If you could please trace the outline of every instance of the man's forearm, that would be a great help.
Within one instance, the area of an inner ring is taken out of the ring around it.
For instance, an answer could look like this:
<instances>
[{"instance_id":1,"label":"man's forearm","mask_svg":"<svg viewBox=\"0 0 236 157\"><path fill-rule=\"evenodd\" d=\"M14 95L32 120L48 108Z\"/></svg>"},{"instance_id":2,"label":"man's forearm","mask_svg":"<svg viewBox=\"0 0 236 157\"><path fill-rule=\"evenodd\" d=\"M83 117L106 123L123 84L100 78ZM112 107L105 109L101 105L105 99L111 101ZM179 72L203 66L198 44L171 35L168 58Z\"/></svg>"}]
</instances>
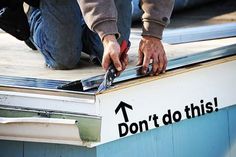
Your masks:
<instances>
[{"instance_id":1,"label":"man's forearm","mask_svg":"<svg viewBox=\"0 0 236 157\"><path fill-rule=\"evenodd\" d=\"M117 36L118 37L119 35L117 25L117 12L114 0L78 0L82 13L86 23L90 29L98 33L101 39L103 39L105 35L113 34Z\"/></svg>"},{"instance_id":2,"label":"man's forearm","mask_svg":"<svg viewBox=\"0 0 236 157\"><path fill-rule=\"evenodd\" d=\"M164 29L168 24L170 20L170 18L174 5L174 0L141 0L141 7L144 12L143 17L142 15L143 27L143 31L142 35L152 36L157 38L162 39L162 34Z\"/></svg>"}]
</instances>

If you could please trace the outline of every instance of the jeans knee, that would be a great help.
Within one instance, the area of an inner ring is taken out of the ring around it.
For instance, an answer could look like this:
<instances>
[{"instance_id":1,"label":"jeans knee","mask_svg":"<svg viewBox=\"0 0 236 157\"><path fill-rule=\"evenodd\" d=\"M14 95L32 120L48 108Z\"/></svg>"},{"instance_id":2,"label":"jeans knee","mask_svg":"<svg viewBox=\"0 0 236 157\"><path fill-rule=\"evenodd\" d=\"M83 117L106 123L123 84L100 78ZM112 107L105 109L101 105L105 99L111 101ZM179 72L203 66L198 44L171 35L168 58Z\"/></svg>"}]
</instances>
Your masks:
<instances>
[{"instance_id":1,"label":"jeans knee","mask_svg":"<svg viewBox=\"0 0 236 157\"><path fill-rule=\"evenodd\" d=\"M61 59L58 63L56 60L56 65L54 65L53 69L60 70L69 70L74 69L78 66L79 60L80 59L76 60L72 59L74 60L67 60L61 61Z\"/></svg>"},{"instance_id":2,"label":"jeans knee","mask_svg":"<svg viewBox=\"0 0 236 157\"><path fill-rule=\"evenodd\" d=\"M55 52L53 57L53 61L52 68L60 70L67 70L76 68L80 60L81 50L82 49L73 49L75 50L59 51Z\"/></svg>"},{"instance_id":3,"label":"jeans knee","mask_svg":"<svg viewBox=\"0 0 236 157\"><path fill-rule=\"evenodd\" d=\"M80 60L81 52L81 44L76 44L78 45L72 44L66 44L59 46L49 47L45 45L46 46L41 47L40 50L40 51L43 55L44 56L47 67L58 70L67 70L76 68Z\"/></svg>"}]
</instances>

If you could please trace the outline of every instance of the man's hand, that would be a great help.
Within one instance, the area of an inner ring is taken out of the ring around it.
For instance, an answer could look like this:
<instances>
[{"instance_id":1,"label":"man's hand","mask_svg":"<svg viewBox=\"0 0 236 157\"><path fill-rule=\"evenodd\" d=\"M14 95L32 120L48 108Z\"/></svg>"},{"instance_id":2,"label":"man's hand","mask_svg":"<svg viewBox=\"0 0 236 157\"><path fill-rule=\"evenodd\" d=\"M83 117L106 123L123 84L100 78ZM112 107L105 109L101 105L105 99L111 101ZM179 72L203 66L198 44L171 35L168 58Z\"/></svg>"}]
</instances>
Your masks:
<instances>
[{"instance_id":1,"label":"man's hand","mask_svg":"<svg viewBox=\"0 0 236 157\"><path fill-rule=\"evenodd\" d=\"M120 72L124 70L128 64L128 55L126 54L122 55L122 59L121 57L120 46L116 39L114 35L108 35L104 37L103 41L104 51L102 63L102 66L106 71L111 63L112 62L116 68L118 72Z\"/></svg>"},{"instance_id":2,"label":"man's hand","mask_svg":"<svg viewBox=\"0 0 236 157\"><path fill-rule=\"evenodd\" d=\"M167 64L167 60L165 52L161 41L157 38L149 36L143 36L140 42L139 47L139 53L138 64L136 65L143 65L142 72L144 74L147 72L149 64L152 60L153 65L152 66L152 71L151 75L157 75L165 71Z\"/></svg>"}]
</instances>

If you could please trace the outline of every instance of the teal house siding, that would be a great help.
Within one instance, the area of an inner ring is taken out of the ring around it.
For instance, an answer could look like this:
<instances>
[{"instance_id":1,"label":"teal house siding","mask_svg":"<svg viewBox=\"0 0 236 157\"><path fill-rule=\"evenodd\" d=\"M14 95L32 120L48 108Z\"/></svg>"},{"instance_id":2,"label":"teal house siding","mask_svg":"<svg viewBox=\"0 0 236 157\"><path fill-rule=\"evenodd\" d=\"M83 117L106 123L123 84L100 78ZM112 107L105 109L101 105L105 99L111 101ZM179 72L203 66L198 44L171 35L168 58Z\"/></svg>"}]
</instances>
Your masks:
<instances>
[{"instance_id":1,"label":"teal house siding","mask_svg":"<svg viewBox=\"0 0 236 157\"><path fill-rule=\"evenodd\" d=\"M0 143L0 157L24 157L24 147L23 149L24 142L12 141L7 141L1 140Z\"/></svg>"},{"instance_id":2,"label":"teal house siding","mask_svg":"<svg viewBox=\"0 0 236 157\"><path fill-rule=\"evenodd\" d=\"M24 157L95 157L96 155L96 149L91 149L84 147L73 146L69 145L53 144L48 144L42 143L44 144L38 143L34 143L28 142L24 144Z\"/></svg>"},{"instance_id":3,"label":"teal house siding","mask_svg":"<svg viewBox=\"0 0 236 157\"><path fill-rule=\"evenodd\" d=\"M231 157L236 157L236 107L234 106L230 107L229 107L228 111L229 121L229 129L230 145L230 151Z\"/></svg>"},{"instance_id":4,"label":"teal house siding","mask_svg":"<svg viewBox=\"0 0 236 157\"><path fill-rule=\"evenodd\" d=\"M173 134L175 157L231 157L228 155L226 155L229 149L229 144L228 119L227 112L224 108L223 110L202 117L194 118L190 120L186 120L178 124L174 124L173 130Z\"/></svg>"},{"instance_id":5,"label":"teal house siding","mask_svg":"<svg viewBox=\"0 0 236 157\"><path fill-rule=\"evenodd\" d=\"M174 154L173 149L172 130L172 126L170 125L171 126L161 127L158 129L159 130L155 129L136 135L131 136L113 142L107 143L103 145L97 147L97 156L100 157L106 157L110 154L113 157L131 156L134 157L160 157L158 156L165 157L173 157Z\"/></svg>"}]
</instances>

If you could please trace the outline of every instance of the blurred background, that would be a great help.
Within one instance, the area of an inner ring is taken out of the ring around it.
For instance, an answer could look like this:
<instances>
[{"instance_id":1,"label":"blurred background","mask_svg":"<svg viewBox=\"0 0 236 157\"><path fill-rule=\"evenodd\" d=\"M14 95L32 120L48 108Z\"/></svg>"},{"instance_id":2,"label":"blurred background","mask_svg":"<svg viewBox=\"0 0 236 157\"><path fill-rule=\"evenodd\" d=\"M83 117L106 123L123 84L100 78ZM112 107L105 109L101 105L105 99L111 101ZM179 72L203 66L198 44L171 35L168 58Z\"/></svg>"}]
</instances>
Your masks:
<instances>
[{"instance_id":1,"label":"blurred background","mask_svg":"<svg viewBox=\"0 0 236 157\"><path fill-rule=\"evenodd\" d=\"M168 27L169 28L189 27L206 25L227 23L236 21L236 0L175 0L175 5L170 24ZM133 17L133 27L138 27L141 21L140 21L142 13L142 12L139 7L139 0L134 0L132 1L133 7L133 11L132 9Z\"/></svg>"}]
</instances>

